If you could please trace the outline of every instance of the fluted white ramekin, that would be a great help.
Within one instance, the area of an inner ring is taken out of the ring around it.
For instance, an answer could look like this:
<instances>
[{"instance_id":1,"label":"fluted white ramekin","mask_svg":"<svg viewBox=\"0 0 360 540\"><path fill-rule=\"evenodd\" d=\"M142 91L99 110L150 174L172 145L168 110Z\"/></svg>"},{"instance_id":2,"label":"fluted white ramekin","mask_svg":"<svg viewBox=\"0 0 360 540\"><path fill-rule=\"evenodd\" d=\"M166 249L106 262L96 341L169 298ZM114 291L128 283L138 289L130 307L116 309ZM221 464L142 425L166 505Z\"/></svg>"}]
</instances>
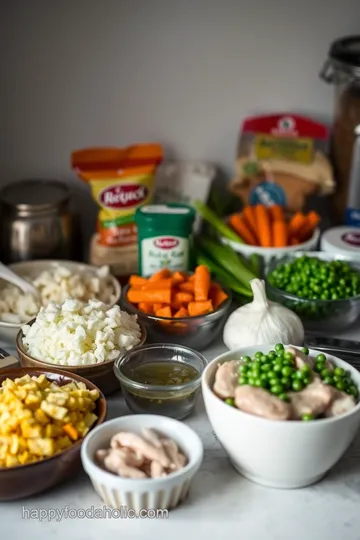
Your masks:
<instances>
[{"instance_id":1,"label":"fluted white ramekin","mask_svg":"<svg viewBox=\"0 0 360 540\"><path fill-rule=\"evenodd\" d=\"M118 509L126 508L131 509L138 513L142 510L170 509L176 507L187 495L192 481L202 462L203 456L203 446L199 437L193 430L183 423L173 419L156 415L128 415L108 421L89 432L82 445L81 452L81 458L84 469L89 476L95 490L106 506ZM111 437L120 431L126 431L141 434L141 429L146 427L155 429L175 441L188 458L188 463L184 468L165 477L153 479L132 479L122 478L99 467L95 462L94 457L96 450L109 447Z\"/></svg>"}]
</instances>

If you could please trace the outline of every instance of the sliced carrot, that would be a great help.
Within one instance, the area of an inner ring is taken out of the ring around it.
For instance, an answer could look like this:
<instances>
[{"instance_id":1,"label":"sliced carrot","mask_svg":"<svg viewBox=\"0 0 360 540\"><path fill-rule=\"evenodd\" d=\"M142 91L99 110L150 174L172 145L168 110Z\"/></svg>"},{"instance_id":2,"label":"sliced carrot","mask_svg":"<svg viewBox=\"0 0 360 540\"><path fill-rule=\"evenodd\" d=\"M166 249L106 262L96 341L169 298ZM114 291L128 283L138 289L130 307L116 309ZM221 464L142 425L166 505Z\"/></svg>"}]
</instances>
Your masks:
<instances>
[{"instance_id":1,"label":"sliced carrot","mask_svg":"<svg viewBox=\"0 0 360 540\"><path fill-rule=\"evenodd\" d=\"M230 216L229 221L229 225L239 236L244 242L250 245L258 245L255 237L247 225L244 219L241 215L237 213Z\"/></svg>"},{"instance_id":2,"label":"sliced carrot","mask_svg":"<svg viewBox=\"0 0 360 540\"><path fill-rule=\"evenodd\" d=\"M216 309L228 298L228 296L222 289L218 284L213 282L210 287L209 294L209 298L212 302L213 308Z\"/></svg>"},{"instance_id":3,"label":"sliced carrot","mask_svg":"<svg viewBox=\"0 0 360 540\"><path fill-rule=\"evenodd\" d=\"M302 242L308 240L310 236L311 236L318 225L320 221L320 217L318 213L314 211L310 211L308 215L306 217L306 223L300 229L298 233L299 238L300 242Z\"/></svg>"},{"instance_id":4,"label":"sliced carrot","mask_svg":"<svg viewBox=\"0 0 360 540\"><path fill-rule=\"evenodd\" d=\"M195 301L204 301L208 300L208 296L210 287L211 279L210 272L207 266L203 265L198 265L195 270L194 289L194 293Z\"/></svg>"},{"instance_id":5,"label":"sliced carrot","mask_svg":"<svg viewBox=\"0 0 360 540\"><path fill-rule=\"evenodd\" d=\"M172 278L163 278L165 279L161 279L154 281L148 281L140 288L143 290L165 289L169 288L170 290L172 286Z\"/></svg>"},{"instance_id":6,"label":"sliced carrot","mask_svg":"<svg viewBox=\"0 0 360 540\"><path fill-rule=\"evenodd\" d=\"M271 217L273 221L283 221L284 219L284 211L282 206L280 205L274 204L269 207L269 212Z\"/></svg>"},{"instance_id":7,"label":"sliced carrot","mask_svg":"<svg viewBox=\"0 0 360 540\"><path fill-rule=\"evenodd\" d=\"M153 310L155 314L156 312L156 311L164 307L167 304L161 303L154 303L153 306Z\"/></svg>"},{"instance_id":8,"label":"sliced carrot","mask_svg":"<svg viewBox=\"0 0 360 540\"><path fill-rule=\"evenodd\" d=\"M273 246L276 247L280 248L285 247L288 245L288 227L285 221L283 220L275 220L272 224L272 230Z\"/></svg>"},{"instance_id":9,"label":"sliced carrot","mask_svg":"<svg viewBox=\"0 0 360 540\"><path fill-rule=\"evenodd\" d=\"M194 293L194 282L186 281L185 282L178 284L177 287L180 291Z\"/></svg>"},{"instance_id":10,"label":"sliced carrot","mask_svg":"<svg viewBox=\"0 0 360 540\"><path fill-rule=\"evenodd\" d=\"M253 235L256 241L256 245L260 244L259 243L258 241L257 228L256 219L255 215L254 208L253 206L248 205L243 208L242 215L247 226L249 228Z\"/></svg>"},{"instance_id":11,"label":"sliced carrot","mask_svg":"<svg viewBox=\"0 0 360 540\"><path fill-rule=\"evenodd\" d=\"M73 440L76 441L79 437L79 433L75 427L72 424L68 423L69 424L64 424L62 428L65 433Z\"/></svg>"},{"instance_id":12,"label":"sliced carrot","mask_svg":"<svg viewBox=\"0 0 360 540\"><path fill-rule=\"evenodd\" d=\"M188 307L189 316L197 316L209 313L213 311L213 308L211 300L206 300L208 301L201 301L189 302Z\"/></svg>"},{"instance_id":13,"label":"sliced carrot","mask_svg":"<svg viewBox=\"0 0 360 540\"><path fill-rule=\"evenodd\" d=\"M183 307L182 307L174 314L174 318L181 318L188 317L189 315L189 313L187 309Z\"/></svg>"},{"instance_id":14,"label":"sliced carrot","mask_svg":"<svg viewBox=\"0 0 360 540\"><path fill-rule=\"evenodd\" d=\"M172 316L172 312L170 306L164 306L163 308L159 309L155 312L156 316L160 317L171 318Z\"/></svg>"},{"instance_id":15,"label":"sliced carrot","mask_svg":"<svg viewBox=\"0 0 360 540\"><path fill-rule=\"evenodd\" d=\"M289 238L298 237L300 231L305 225L307 220L305 215L301 212L296 212L292 217L289 223Z\"/></svg>"},{"instance_id":16,"label":"sliced carrot","mask_svg":"<svg viewBox=\"0 0 360 540\"><path fill-rule=\"evenodd\" d=\"M148 280L146 278L136 275L131 275L129 279L129 284L130 286L141 287L141 286L146 284Z\"/></svg>"},{"instance_id":17,"label":"sliced carrot","mask_svg":"<svg viewBox=\"0 0 360 540\"><path fill-rule=\"evenodd\" d=\"M177 285L177 284L185 282L187 280L187 276L186 273L178 271L175 271L172 276L173 283Z\"/></svg>"},{"instance_id":18,"label":"sliced carrot","mask_svg":"<svg viewBox=\"0 0 360 540\"><path fill-rule=\"evenodd\" d=\"M173 301L176 303L186 304L194 300L194 295L188 292L187 292L177 291L179 292L174 292L173 297Z\"/></svg>"},{"instance_id":19,"label":"sliced carrot","mask_svg":"<svg viewBox=\"0 0 360 540\"><path fill-rule=\"evenodd\" d=\"M171 304L171 289L151 289L144 291L144 290L131 287L127 293L127 297L128 301L134 304L139 304L140 302L153 303L158 303Z\"/></svg>"},{"instance_id":20,"label":"sliced carrot","mask_svg":"<svg viewBox=\"0 0 360 540\"><path fill-rule=\"evenodd\" d=\"M271 231L270 222L270 215L268 209L265 205L258 204L254 208L256 218L257 226L257 230L259 241L260 246L265 247L271 247L272 245Z\"/></svg>"},{"instance_id":21,"label":"sliced carrot","mask_svg":"<svg viewBox=\"0 0 360 540\"><path fill-rule=\"evenodd\" d=\"M153 314L154 312L153 308L153 304L144 302L140 302L138 305L138 309L143 312L149 314ZM162 306L162 304L159 305Z\"/></svg>"},{"instance_id":22,"label":"sliced carrot","mask_svg":"<svg viewBox=\"0 0 360 540\"><path fill-rule=\"evenodd\" d=\"M149 279L149 281L157 281L161 279L166 279L171 277L171 272L169 269L165 268L162 269L152 275Z\"/></svg>"}]
</instances>

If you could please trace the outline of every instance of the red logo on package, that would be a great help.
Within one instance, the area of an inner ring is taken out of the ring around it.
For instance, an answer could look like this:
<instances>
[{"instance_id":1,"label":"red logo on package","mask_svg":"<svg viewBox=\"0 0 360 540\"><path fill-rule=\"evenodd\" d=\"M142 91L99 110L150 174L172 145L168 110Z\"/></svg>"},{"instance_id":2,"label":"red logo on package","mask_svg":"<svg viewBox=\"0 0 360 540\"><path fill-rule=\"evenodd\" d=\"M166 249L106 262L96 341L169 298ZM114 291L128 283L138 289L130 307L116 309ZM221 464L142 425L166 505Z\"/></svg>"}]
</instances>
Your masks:
<instances>
[{"instance_id":1,"label":"red logo on package","mask_svg":"<svg viewBox=\"0 0 360 540\"><path fill-rule=\"evenodd\" d=\"M102 205L108 208L114 209L135 207L139 205L145 200L148 195L148 190L147 186L140 184L123 184L121 185L113 186L105 188L100 194L99 198Z\"/></svg>"},{"instance_id":2,"label":"red logo on package","mask_svg":"<svg viewBox=\"0 0 360 540\"><path fill-rule=\"evenodd\" d=\"M162 238L159 238L154 241L155 248L156 247L160 249L165 249L167 250L172 249L178 246L179 244L179 240L171 237L166 237Z\"/></svg>"}]
</instances>

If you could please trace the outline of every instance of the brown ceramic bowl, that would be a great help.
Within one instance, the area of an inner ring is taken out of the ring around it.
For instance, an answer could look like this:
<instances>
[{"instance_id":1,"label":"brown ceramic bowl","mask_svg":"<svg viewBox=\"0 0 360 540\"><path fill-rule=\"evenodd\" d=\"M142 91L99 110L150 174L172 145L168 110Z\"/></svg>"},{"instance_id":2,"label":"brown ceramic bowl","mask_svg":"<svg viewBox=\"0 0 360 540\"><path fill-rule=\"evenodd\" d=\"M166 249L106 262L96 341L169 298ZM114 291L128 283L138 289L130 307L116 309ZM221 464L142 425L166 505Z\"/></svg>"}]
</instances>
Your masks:
<instances>
[{"instance_id":1,"label":"brown ceramic bowl","mask_svg":"<svg viewBox=\"0 0 360 540\"><path fill-rule=\"evenodd\" d=\"M72 374L76 374L90 381L98 387L106 396L118 390L119 390L119 384L114 373L114 364L116 359L105 362L92 365L78 366L60 366L36 359L28 355L24 350L22 342L23 334L20 329L16 339L16 346L21 366L25 367L38 368L45 370L53 366L59 369L63 369ZM143 346L147 337L147 332L143 325L139 324L141 331L141 339L139 343L135 348ZM30 325L34 323L35 319L34 319L28 323Z\"/></svg>"},{"instance_id":2,"label":"brown ceramic bowl","mask_svg":"<svg viewBox=\"0 0 360 540\"><path fill-rule=\"evenodd\" d=\"M0 501L8 501L32 496L51 488L74 475L81 465L80 452L83 438L68 448L52 457L30 464L7 468L0 468ZM38 368L13 368L0 371L0 385L7 378L14 379L25 375L36 376L43 374L50 380L62 385L72 382L83 382L89 390L98 389L95 385L78 375L56 369L48 368L44 369ZM106 419L107 409L105 396L100 391L100 396L96 403L95 414L99 417L93 427L100 425Z\"/></svg>"}]
</instances>

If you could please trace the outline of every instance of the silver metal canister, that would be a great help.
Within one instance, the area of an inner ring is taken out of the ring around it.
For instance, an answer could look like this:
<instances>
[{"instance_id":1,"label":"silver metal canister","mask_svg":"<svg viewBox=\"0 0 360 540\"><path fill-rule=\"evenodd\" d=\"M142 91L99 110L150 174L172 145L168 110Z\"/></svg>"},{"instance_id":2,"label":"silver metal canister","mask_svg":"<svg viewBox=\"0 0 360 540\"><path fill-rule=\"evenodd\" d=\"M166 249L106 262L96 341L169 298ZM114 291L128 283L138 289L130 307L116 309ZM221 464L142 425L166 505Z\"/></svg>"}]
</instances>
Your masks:
<instances>
[{"instance_id":1,"label":"silver metal canister","mask_svg":"<svg viewBox=\"0 0 360 540\"><path fill-rule=\"evenodd\" d=\"M9 184L0 190L1 241L0 246L1 251L0 256L1 260L6 263L38 259L73 259L76 247L76 224L69 208L70 198L70 193L66 184L54 180L30 179L16 182Z\"/></svg>"}]
</instances>

